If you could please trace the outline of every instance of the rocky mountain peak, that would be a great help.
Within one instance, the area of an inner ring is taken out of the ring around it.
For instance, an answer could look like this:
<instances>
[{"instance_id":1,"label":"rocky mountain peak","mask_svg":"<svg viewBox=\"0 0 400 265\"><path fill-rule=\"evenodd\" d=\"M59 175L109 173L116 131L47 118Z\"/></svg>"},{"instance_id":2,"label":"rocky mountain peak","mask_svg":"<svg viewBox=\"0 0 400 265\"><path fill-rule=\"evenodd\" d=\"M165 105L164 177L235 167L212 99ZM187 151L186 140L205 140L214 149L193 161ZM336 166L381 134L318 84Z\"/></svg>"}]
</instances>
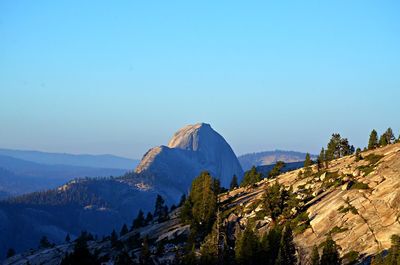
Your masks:
<instances>
[{"instance_id":1,"label":"rocky mountain peak","mask_svg":"<svg viewBox=\"0 0 400 265\"><path fill-rule=\"evenodd\" d=\"M167 145L153 148L146 153L135 171L136 173L154 176L156 181L165 184L171 184L178 185L183 191L187 191L193 178L203 171L208 171L215 177L219 178L223 186L228 186L233 175L240 177L244 174L239 162L231 147L220 134L217 133L209 124L203 123L199 123L186 126L176 132Z\"/></svg>"},{"instance_id":2,"label":"rocky mountain peak","mask_svg":"<svg viewBox=\"0 0 400 265\"><path fill-rule=\"evenodd\" d=\"M212 138L218 138L222 137L217 132L213 130L209 124L205 123L196 123L198 124L190 125L186 126L176 132L169 142L168 145L169 148L177 148L186 150L197 151L202 143L204 145L210 144L206 142L214 140Z\"/></svg>"}]
</instances>

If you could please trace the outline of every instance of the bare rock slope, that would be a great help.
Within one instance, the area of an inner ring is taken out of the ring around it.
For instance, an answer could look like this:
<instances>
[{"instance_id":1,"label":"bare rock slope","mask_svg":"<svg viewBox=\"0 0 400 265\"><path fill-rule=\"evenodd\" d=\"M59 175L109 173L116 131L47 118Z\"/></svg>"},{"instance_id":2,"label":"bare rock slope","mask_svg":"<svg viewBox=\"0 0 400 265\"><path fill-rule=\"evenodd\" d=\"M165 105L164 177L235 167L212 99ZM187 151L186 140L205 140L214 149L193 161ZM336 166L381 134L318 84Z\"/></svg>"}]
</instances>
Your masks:
<instances>
[{"instance_id":1,"label":"bare rock slope","mask_svg":"<svg viewBox=\"0 0 400 265\"><path fill-rule=\"evenodd\" d=\"M240 177L243 175L243 171L237 158L232 149L222 136L212 129L209 124L201 123L193 125L189 125L179 130L172 138L169 142L168 146L161 146L153 148L146 153L135 171L135 173L155 176L158 182L165 184L171 184L182 187L186 191L193 179L202 171L207 170L215 177L219 178L223 186L228 187L233 175Z\"/></svg>"},{"instance_id":2,"label":"bare rock slope","mask_svg":"<svg viewBox=\"0 0 400 265\"><path fill-rule=\"evenodd\" d=\"M301 259L306 262L313 246L324 242L329 233L339 246L341 255L354 251L363 256L374 255L390 247L390 237L394 234L400 234L400 144L394 144L381 148L361 153L363 158L358 161L354 155L345 157L331 162L329 168L326 172L318 173L315 165L313 168L314 176L306 178L299 173L302 169L289 172L281 175L275 180L269 180L265 179L253 187L240 188L221 196L221 202L232 213L226 218L240 223L245 223L256 215L262 207L259 203L267 186L272 185L276 180L287 187L292 186L294 191L298 198L312 197L303 206L307 212L309 220L309 226L296 235L295 239L298 249L298 253ZM270 220L266 218L261 225L267 227ZM235 207L242 210L231 211Z\"/></svg>"}]
</instances>

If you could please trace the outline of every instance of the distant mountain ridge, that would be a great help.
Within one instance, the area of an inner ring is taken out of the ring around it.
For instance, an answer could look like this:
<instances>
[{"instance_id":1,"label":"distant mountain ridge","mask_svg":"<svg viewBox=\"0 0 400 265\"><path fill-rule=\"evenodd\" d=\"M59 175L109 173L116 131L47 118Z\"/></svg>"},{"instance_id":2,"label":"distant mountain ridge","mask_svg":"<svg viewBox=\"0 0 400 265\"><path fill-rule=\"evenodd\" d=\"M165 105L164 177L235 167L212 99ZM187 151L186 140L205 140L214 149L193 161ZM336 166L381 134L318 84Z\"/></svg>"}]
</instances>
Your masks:
<instances>
[{"instance_id":1,"label":"distant mountain ridge","mask_svg":"<svg viewBox=\"0 0 400 265\"><path fill-rule=\"evenodd\" d=\"M253 165L257 167L258 166L262 166L275 164L278 161L282 161L286 163L296 162L300 162L305 160L306 153L294 151L275 150L273 151L266 151L246 154L239 156L238 159L241 165L244 170L249 170ZM317 156L311 154L311 159L316 160Z\"/></svg>"},{"instance_id":2,"label":"distant mountain ridge","mask_svg":"<svg viewBox=\"0 0 400 265\"><path fill-rule=\"evenodd\" d=\"M78 154L56 153L44 152L40 151L22 150L17 150L0 148L0 155L2 155L47 165L66 165L88 167L103 168L126 169L132 169L138 164L139 160L135 159L130 159L122 157L107 154L101 155Z\"/></svg>"},{"instance_id":3,"label":"distant mountain ridge","mask_svg":"<svg viewBox=\"0 0 400 265\"><path fill-rule=\"evenodd\" d=\"M304 162L302 161L298 161L300 162L291 162L285 163L284 167L281 170L282 173L298 169L303 167L304 166ZM263 174L264 177L268 177L269 172L273 169L276 164L270 164L272 165L268 165L258 166L256 167L257 171Z\"/></svg>"},{"instance_id":4,"label":"distant mountain ridge","mask_svg":"<svg viewBox=\"0 0 400 265\"><path fill-rule=\"evenodd\" d=\"M80 155L61 153L52 153L37 151L16 150L0 148L0 199L8 197L36 191L51 189L63 184L75 178L90 177L105 177L114 176L116 177L124 175L127 171L131 170L138 164L139 160L125 158L112 155L92 155L84 154Z\"/></svg>"},{"instance_id":5,"label":"distant mountain ridge","mask_svg":"<svg viewBox=\"0 0 400 265\"><path fill-rule=\"evenodd\" d=\"M127 172L127 169L99 168L78 166L64 165L59 164L55 165L50 165L37 163L3 155L0 155L0 199L5 197L18 195L26 193L54 188L67 182L75 178L90 177L98 177L121 176Z\"/></svg>"}]
</instances>

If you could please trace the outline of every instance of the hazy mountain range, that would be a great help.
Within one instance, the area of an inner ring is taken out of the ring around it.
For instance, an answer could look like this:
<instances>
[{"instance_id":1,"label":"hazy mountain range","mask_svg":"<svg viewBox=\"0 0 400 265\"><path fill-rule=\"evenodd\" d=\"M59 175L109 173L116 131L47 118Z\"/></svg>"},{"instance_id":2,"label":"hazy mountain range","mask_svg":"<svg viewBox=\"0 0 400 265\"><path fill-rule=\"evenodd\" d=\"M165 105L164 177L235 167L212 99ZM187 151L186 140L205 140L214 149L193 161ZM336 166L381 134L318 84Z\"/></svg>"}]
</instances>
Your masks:
<instances>
[{"instance_id":1,"label":"hazy mountain range","mask_svg":"<svg viewBox=\"0 0 400 265\"><path fill-rule=\"evenodd\" d=\"M278 161L282 161L286 163L296 162L300 162L305 160L306 153L301 152L291 151L276 150L274 151L267 151L245 154L238 157L238 158L242 167L245 171L250 169L253 165L258 166L270 165L274 164ZM311 154L311 159L316 159L317 156Z\"/></svg>"},{"instance_id":2,"label":"hazy mountain range","mask_svg":"<svg viewBox=\"0 0 400 265\"><path fill-rule=\"evenodd\" d=\"M62 154L33 151L28 151L4 149L0 149L0 198L36 191L54 188L65 183L71 179L85 177L95 177L120 176L131 170L138 164L138 160L134 160L110 155L80 155Z\"/></svg>"},{"instance_id":3,"label":"hazy mountain range","mask_svg":"<svg viewBox=\"0 0 400 265\"><path fill-rule=\"evenodd\" d=\"M127 169L132 169L138 164L139 160L135 159L130 159L113 155L106 154L102 155L80 154L54 153L37 151L2 149L0 147L0 155L2 155L24 160L38 163L46 165L65 165L85 167L102 168Z\"/></svg>"}]
</instances>

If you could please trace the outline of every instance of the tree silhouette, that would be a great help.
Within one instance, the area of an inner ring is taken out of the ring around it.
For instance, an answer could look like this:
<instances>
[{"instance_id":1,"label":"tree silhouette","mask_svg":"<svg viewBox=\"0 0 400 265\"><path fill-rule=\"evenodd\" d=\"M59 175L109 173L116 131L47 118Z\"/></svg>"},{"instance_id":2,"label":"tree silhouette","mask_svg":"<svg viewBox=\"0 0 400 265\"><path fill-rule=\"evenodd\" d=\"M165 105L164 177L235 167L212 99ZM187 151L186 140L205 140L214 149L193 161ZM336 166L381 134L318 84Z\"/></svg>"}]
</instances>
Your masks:
<instances>
[{"instance_id":1,"label":"tree silhouette","mask_svg":"<svg viewBox=\"0 0 400 265\"><path fill-rule=\"evenodd\" d=\"M378 146L378 135L376 130L374 129L373 129L370 134L368 145L368 148L369 150L374 149Z\"/></svg>"},{"instance_id":2,"label":"tree silhouette","mask_svg":"<svg viewBox=\"0 0 400 265\"><path fill-rule=\"evenodd\" d=\"M233 175L230 185L230 190L232 190L238 187L238 180L236 175Z\"/></svg>"},{"instance_id":3,"label":"tree silhouette","mask_svg":"<svg viewBox=\"0 0 400 265\"><path fill-rule=\"evenodd\" d=\"M322 255L321 257L320 264L327 265L337 265L341 264L340 257L337 248L336 244L330 236L329 235L327 239L325 242Z\"/></svg>"}]
</instances>

